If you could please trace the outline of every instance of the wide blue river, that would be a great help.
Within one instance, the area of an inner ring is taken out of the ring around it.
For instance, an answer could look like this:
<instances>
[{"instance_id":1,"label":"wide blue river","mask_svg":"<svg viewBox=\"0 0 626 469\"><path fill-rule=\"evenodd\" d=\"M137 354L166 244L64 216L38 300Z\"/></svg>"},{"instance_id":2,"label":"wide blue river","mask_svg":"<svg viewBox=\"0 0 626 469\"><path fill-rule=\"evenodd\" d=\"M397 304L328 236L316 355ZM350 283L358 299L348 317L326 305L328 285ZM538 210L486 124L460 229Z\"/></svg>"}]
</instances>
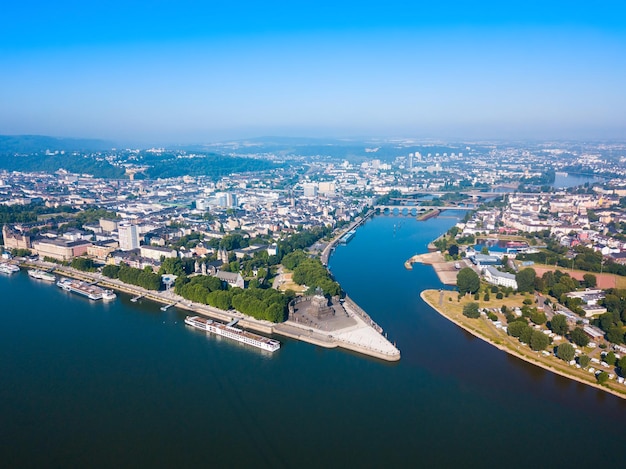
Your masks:
<instances>
[{"instance_id":1,"label":"wide blue river","mask_svg":"<svg viewBox=\"0 0 626 469\"><path fill-rule=\"evenodd\" d=\"M390 364L340 350L328 350L281 337L282 349L272 355L190 329L183 324L185 312L172 309L166 313L150 302L135 304L124 294L111 304L95 303L28 277L25 273L0 277L2 300L0 331L0 459L2 467L498 467L586 467L597 463L623 465L622 447L626 439L621 428L626 412L626 401L528 365L468 335L424 304L419 297L420 290L441 287L430 266L415 265L412 271L405 270L402 263L413 254L425 251L428 242L449 228L463 213L445 212L444 216L421 223L410 217L379 216L367 222L348 245L339 247L330 260L331 270L351 296L380 323L402 352L401 362Z\"/></svg>"}]
</instances>

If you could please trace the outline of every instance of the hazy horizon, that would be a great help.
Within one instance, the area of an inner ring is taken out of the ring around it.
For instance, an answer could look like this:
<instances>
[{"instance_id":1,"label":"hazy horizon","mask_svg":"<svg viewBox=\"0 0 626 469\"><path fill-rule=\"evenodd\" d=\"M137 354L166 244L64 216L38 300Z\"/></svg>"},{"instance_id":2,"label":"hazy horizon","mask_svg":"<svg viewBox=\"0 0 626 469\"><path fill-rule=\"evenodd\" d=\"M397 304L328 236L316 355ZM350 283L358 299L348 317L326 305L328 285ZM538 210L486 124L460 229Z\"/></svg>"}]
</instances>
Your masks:
<instances>
[{"instance_id":1,"label":"hazy horizon","mask_svg":"<svg viewBox=\"0 0 626 469\"><path fill-rule=\"evenodd\" d=\"M0 135L31 134L161 144L198 144L271 135L294 137L344 138L407 137L450 140L529 139L620 139L626 135L626 61L626 30L621 24L625 7L614 1L595 6L585 4L524 2L520 7L483 3L479 9L463 3L411 6L391 0L383 8L349 1L338 5L322 2L297 8L287 2L227 5L196 5L192 2L126 3L114 1L102 6L63 1L52 4L9 4L5 8L7 22L0 31L0 103Z\"/></svg>"}]
</instances>

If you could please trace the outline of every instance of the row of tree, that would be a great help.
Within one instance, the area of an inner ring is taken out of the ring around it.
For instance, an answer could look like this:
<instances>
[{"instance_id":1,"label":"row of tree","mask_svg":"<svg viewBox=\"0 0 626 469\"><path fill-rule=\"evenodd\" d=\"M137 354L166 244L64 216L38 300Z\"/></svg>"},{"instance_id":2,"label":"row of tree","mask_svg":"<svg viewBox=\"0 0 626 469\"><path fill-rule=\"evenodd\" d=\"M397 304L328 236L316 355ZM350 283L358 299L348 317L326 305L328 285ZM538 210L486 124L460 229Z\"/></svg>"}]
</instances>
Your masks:
<instances>
[{"instance_id":1,"label":"row of tree","mask_svg":"<svg viewBox=\"0 0 626 469\"><path fill-rule=\"evenodd\" d=\"M78 270L92 272L96 270L93 260L88 258L82 257L76 257L71 261L70 266Z\"/></svg>"},{"instance_id":2,"label":"row of tree","mask_svg":"<svg viewBox=\"0 0 626 469\"><path fill-rule=\"evenodd\" d=\"M245 289L237 288L231 288L216 277L204 276L189 277L183 276L177 278L175 284L175 292L188 300L203 304L207 304L223 310L235 309L254 318L274 322L281 322L285 320L289 301L294 297L293 292L282 293L274 289L252 288Z\"/></svg>"},{"instance_id":3,"label":"row of tree","mask_svg":"<svg viewBox=\"0 0 626 469\"><path fill-rule=\"evenodd\" d=\"M153 272L149 266L143 269L134 268L122 263L118 266L114 265L107 265L102 269L102 274L110 278L114 278L126 283L139 286L149 290L159 290L161 287L161 276Z\"/></svg>"},{"instance_id":4,"label":"row of tree","mask_svg":"<svg viewBox=\"0 0 626 469\"><path fill-rule=\"evenodd\" d=\"M507 325L507 331L510 336L518 338L521 343L528 344L532 350L537 351L544 350L550 343L551 339L540 330L536 329L528 324L523 317L515 320Z\"/></svg>"}]
</instances>

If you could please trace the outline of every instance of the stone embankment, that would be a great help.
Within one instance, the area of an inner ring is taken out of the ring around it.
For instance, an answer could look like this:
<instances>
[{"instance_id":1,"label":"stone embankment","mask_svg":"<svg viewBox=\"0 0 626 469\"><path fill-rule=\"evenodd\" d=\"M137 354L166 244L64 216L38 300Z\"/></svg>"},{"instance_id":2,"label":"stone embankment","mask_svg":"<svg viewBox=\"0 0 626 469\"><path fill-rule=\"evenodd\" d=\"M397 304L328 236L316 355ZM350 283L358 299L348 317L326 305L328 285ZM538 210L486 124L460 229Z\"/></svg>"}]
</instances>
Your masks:
<instances>
[{"instance_id":1,"label":"stone embankment","mask_svg":"<svg viewBox=\"0 0 626 469\"><path fill-rule=\"evenodd\" d=\"M344 303L347 312L355 318L357 325L346 329L330 332L315 329L289 321L277 325L268 321L254 319L235 310L226 311L206 305L192 302L170 291L163 292L147 290L141 287L124 283L118 280L105 277L100 274L80 271L67 267L44 263L37 263L36 267L50 269L52 266L57 274L78 279L89 282L96 282L104 287L109 288L166 305L172 305L177 308L224 322L228 322L234 319L239 319L239 325L245 328L265 334L274 334L281 335L327 348L342 348L387 361L396 361L400 359L400 351L382 336L382 329L370 319L367 323L363 316L370 318L351 300Z\"/></svg>"}]
</instances>

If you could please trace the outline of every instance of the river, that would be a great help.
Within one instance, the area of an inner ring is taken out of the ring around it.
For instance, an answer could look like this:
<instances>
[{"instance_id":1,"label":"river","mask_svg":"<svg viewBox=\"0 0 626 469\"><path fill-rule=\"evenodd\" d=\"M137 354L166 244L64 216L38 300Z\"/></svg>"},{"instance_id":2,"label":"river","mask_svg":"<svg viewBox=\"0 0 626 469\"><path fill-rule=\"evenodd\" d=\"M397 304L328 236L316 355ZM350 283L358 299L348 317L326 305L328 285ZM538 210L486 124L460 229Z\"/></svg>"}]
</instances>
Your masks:
<instances>
[{"instance_id":1,"label":"river","mask_svg":"<svg viewBox=\"0 0 626 469\"><path fill-rule=\"evenodd\" d=\"M379 467L418 466L423 467L558 466L622 462L620 428L626 407L623 400L528 365L465 333L421 302L419 291L441 286L431 267L415 264L412 272L404 269L403 262L414 253L425 252L427 244L463 216L464 212L444 212L443 216L420 223L412 217L376 216L364 225L348 245L338 247L329 262L333 273L350 295L384 328L403 354L400 363L388 363L337 349L329 350L281 337L282 348L272 355L183 326L184 312L172 308L164 313L151 302L132 303L126 294L111 303L95 303L28 277L25 272L0 278L3 301L0 335L0 456L5 467ZM599 437L612 445L597 445Z\"/></svg>"},{"instance_id":2,"label":"river","mask_svg":"<svg viewBox=\"0 0 626 469\"><path fill-rule=\"evenodd\" d=\"M551 184L554 188L559 189L564 189L566 188L584 185L586 183L590 184L601 181L603 179L588 175L572 174L559 173L557 172L555 176L555 181Z\"/></svg>"}]
</instances>

